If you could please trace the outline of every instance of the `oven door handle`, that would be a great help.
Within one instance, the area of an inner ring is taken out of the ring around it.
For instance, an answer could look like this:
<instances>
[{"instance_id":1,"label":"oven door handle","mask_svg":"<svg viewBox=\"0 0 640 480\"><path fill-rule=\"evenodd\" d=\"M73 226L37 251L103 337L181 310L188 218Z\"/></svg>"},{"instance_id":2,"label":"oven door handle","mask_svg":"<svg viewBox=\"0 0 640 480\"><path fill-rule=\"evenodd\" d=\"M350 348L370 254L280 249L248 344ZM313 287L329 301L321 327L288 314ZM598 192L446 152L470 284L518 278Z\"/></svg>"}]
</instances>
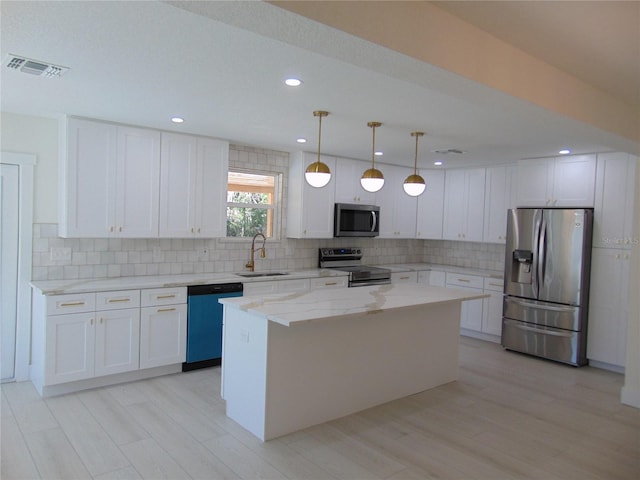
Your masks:
<instances>
[{"instance_id":1,"label":"oven door handle","mask_svg":"<svg viewBox=\"0 0 640 480\"><path fill-rule=\"evenodd\" d=\"M349 283L349 287L374 286L377 285L384 285L391 284L391 280L389 279L379 279L381 280L359 281L351 282Z\"/></svg>"}]
</instances>

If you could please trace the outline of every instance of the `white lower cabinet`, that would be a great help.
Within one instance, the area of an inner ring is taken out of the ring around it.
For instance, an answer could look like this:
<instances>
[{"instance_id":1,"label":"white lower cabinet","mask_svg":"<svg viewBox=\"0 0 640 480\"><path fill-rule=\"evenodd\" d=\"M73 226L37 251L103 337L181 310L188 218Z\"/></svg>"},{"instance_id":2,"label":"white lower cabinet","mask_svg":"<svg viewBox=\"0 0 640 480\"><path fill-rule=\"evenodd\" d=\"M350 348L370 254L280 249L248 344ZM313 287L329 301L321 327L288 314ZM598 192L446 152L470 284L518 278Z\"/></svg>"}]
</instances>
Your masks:
<instances>
[{"instance_id":1,"label":"white lower cabinet","mask_svg":"<svg viewBox=\"0 0 640 480\"><path fill-rule=\"evenodd\" d=\"M139 369L139 345L140 323L140 311L138 307L129 309L100 311L96 312L94 377L130 371Z\"/></svg>"},{"instance_id":2,"label":"white lower cabinet","mask_svg":"<svg viewBox=\"0 0 640 480\"><path fill-rule=\"evenodd\" d=\"M314 291L320 289L348 288L348 277L331 277L329 278L314 278L309 280L310 286L310 290Z\"/></svg>"},{"instance_id":3,"label":"white lower cabinet","mask_svg":"<svg viewBox=\"0 0 640 480\"><path fill-rule=\"evenodd\" d=\"M446 275L444 271L432 270L425 271L417 271L417 282L422 284L426 284L431 286L442 287L446 287Z\"/></svg>"},{"instance_id":4,"label":"white lower cabinet","mask_svg":"<svg viewBox=\"0 0 640 480\"><path fill-rule=\"evenodd\" d=\"M413 271L411 272L395 272L391 273L391 284L413 283L413 284L417 283L418 272Z\"/></svg>"},{"instance_id":5,"label":"white lower cabinet","mask_svg":"<svg viewBox=\"0 0 640 480\"><path fill-rule=\"evenodd\" d=\"M44 372L44 385L50 385L86 379L94 375L95 327L95 312L53 315L49 316L46 320L45 344L46 360Z\"/></svg>"},{"instance_id":6,"label":"white lower cabinet","mask_svg":"<svg viewBox=\"0 0 640 480\"><path fill-rule=\"evenodd\" d=\"M187 304L177 304L141 308L140 333L140 368L149 368L171 364L184 362L186 358Z\"/></svg>"},{"instance_id":7,"label":"white lower cabinet","mask_svg":"<svg viewBox=\"0 0 640 480\"><path fill-rule=\"evenodd\" d=\"M461 315L461 328L476 331L481 331L482 327L483 305L483 299L476 299L462 302ZM483 277L471 275L446 272L446 287L451 288L471 291L475 293L482 293L483 289Z\"/></svg>"},{"instance_id":8,"label":"white lower cabinet","mask_svg":"<svg viewBox=\"0 0 640 480\"><path fill-rule=\"evenodd\" d=\"M138 369L139 333L140 312L139 307L139 293L115 292L88 293L77 295L63 295L47 297L47 310L45 332L45 352L44 381L45 385L52 385L134 370ZM66 308L70 311L86 310L80 313L64 313Z\"/></svg>"},{"instance_id":9,"label":"white lower cabinet","mask_svg":"<svg viewBox=\"0 0 640 480\"><path fill-rule=\"evenodd\" d=\"M477 293L488 293L491 297L462 302L461 323L462 333L486 340L497 341L501 335L502 325L502 316L503 280L498 278L446 272L446 287L473 291Z\"/></svg>"},{"instance_id":10,"label":"white lower cabinet","mask_svg":"<svg viewBox=\"0 0 640 480\"><path fill-rule=\"evenodd\" d=\"M484 277L483 292L492 295L488 298L483 299L483 307L482 332L492 335L500 337L502 329L503 290L504 283L502 279L498 279L490 277Z\"/></svg>"},{"instance_id":11,"label":"white lower cabinet","mask_svg":"<svg viewBox=\"0 0 640 480\"><path fill-rule=\"evenodd\" d=\"M253 296L266 295L278 293L291 293L312 291L329 288L348 288L348 278L345 276L338 277L331 277L305 278L285 280L275 280L256 282L248 282L243 285L243 296Z\"/></svg>"},{"instance_id":12,"label":"white lower cabinet","mask_svg":"<svg viewBox=\"0 0 640 480\"><path fill-rule=\"evenodd\" d=\"M186 287L149 290L134 290L45 296L36 289L33 298L32 381L42 395L45 387L53 386L153 367L181 363L186 359Z\"/></svg>"},{"instance_id":13,"label":"white lower cabinet","mask_svg":"<svg viewBox=\"0 0 640 480\"><path fill-rule=\"evenodd\" d=\"M140 318L140 368L149 368L185 362L186 358L187 310L187 291L186 287L147 289L141 291L141 302L142 306Z\"/></svg>"}]
</instances>

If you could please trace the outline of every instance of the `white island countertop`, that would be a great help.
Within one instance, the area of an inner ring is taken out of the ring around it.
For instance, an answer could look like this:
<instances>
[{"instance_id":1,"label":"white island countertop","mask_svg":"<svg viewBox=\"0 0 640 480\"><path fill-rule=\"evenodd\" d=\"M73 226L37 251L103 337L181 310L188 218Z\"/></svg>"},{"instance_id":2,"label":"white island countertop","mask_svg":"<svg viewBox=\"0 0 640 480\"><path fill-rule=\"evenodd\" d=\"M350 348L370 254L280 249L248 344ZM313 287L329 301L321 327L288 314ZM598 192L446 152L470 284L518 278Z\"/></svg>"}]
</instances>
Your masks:
<instances>
[{"instance_id":1,"label":"white island countertop","mask_svg":"<svg viewBox=\"0 0 640 480\"><path fill-rule=\"evenodd\" d=\"M476 294L467 290L460 290L422 285L403 284L399 285L385 285L340 289L323 290L264 296L225 298L218 300L228 308L235 308L262 316L268 320L286 326L292 326L303 323L352 315L369 314L373 315L385 311L425 305L435 305L489 297L489 295L481 293Z\"/></svg>"}]
</instances>

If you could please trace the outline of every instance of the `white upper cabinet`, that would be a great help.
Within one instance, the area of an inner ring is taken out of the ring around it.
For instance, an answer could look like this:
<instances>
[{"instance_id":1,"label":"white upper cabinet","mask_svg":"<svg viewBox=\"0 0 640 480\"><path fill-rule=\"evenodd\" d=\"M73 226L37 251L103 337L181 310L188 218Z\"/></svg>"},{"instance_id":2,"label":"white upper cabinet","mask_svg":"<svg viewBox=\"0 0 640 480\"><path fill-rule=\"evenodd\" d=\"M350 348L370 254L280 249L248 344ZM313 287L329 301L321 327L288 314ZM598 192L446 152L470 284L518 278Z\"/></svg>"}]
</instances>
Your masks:
<instances>
[{"instance_id":1,"label":"white upper cabinet","mask_svg":"<svg viewBox=\"0 0 640 480\"><path fill-rule=\"evenodd\" d=\"M375 194L364 190L361 185L360 179L364 171L370 168L370 163L356 160L349 159L337 158L335 174L336 175L335 198L335 203L345 203L369 205L374 204L375 198Z\"/></svg>"},{"instance_id":2,"label":"white upper cabinet","mask_svg":"<svg viewBox=\"0 0 640 480\"><path fill-rule=\"evenodd\" d=\"M631 248L633 231L634 186L636 162L636 157L623 153L607 153L605 154L598 154L597 159L593 241L593 247L624 248Z\"/></svg>"},{"instance_id":3,"label":"white upper cabinet","mask_svg":"<svg viewBox=\"0 0 640 480\"><path fill-rule=\"evenodd\" d=\"M575 155L564 157L522 160L518 162L517 203L518 207L594 207L594 201L596 166L596 155Z\"/></svg>"},{"instance_id":4,"label":"white upper cabinet","mask_svg":"<svg viewBox=\"0 0 640 480\"><path fill-rule=\"evenodd\" d=\"M309 164L317 161L317 154L299 152L290 158L287 211L287 238L333 238L334 205L336 180L336 159L322 154L321 161L327 165L332 173L330 182L326 186L319 188L312 187L305 180L304 173Z\"/></svg>"},{"instance_id":5,"label":"white upper cabinet","mask_svg":"<svg viewBox=\"0 0 640 480\"><path fill-rule=\"evenodd\" d=\"M404 192L403 185L405 178L413 173L413 169L390 165L382 165L378 167L383 173L385 180L384 185L381 190L375 193L375 202L380 208L380 238L416 238L416 230L417 198L409 196Z\"/></svg>"},{"instance_id":6,"label":"white upper cabinet","mask_svg":"<svg viewBox=\"0 0 640 480\"><path fill-rule=\"evenodd\" d=\"M494 167L488 167L486 171L485 194L484 228L483 233L483 241L489 243L506 243L506 235L507 209L512 208L511 191L512 178L515 172L515 166L498 166Z\"/></svg>"},{"instance_id":7,"label":"white upper cabinet","mask_svg":"<svg viewBox=\"0 0 640 480\"><path fill-rule=\"evenodd\" d=\"M157 237L160 159L160 133L156 131L68 117L62 121L60 131L61 157L59 195L60 199L59 218L60 235L64 237Z\"/></svg>"},{"instance_id":8,"label":"white upper cabinet","mask_svg":"<svg viewBox=\"0 0 640 480\"><path fill-rule=\"evenodd\" d=\"M226 208L228 157L228 143L220 140L173 133L162 133L160 189L160 205L159 236L172 238L213 237L226 237Z\"/></svg>"},{"instance_id":9,"label":"white upper cabinet","mask_svg":"<svg viewBox=\"0 0 640 480\"><path fill-rule=\"evenodd\" d=\"M481 242L483 237L484 202L485 194L485 168L469 169L447 170L445 174L445 195L443 225L443 239Z\"/></svg>"},{"instance_id":10,"label":"white upper cabinet","mask_svg":"<svg viewBox=\"0 0 640 480\"><path fill-rule=\"evenodd\" d=\"M420 239L443 239L443 233L444 192L445 178L445 171L424 170L419 173L425 180L426 188L422 195L419 196L417 202L417 218L416 237Z\"/></svg>"}]
</instances>

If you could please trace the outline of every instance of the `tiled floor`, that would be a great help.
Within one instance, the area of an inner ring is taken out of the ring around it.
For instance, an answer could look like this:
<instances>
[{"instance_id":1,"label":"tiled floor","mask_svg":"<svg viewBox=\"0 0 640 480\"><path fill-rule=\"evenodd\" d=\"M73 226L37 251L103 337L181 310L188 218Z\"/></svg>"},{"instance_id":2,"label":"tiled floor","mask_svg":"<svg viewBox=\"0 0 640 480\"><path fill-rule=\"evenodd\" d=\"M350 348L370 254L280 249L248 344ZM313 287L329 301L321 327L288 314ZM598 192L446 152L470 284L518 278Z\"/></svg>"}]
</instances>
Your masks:
<instances>
[{"instance_id":1,"label":"tiled floor","mask_svg":"<svg viewBox=\"0 0 640 480\"><path fill-rule=\"evenodd\" d=\"M224 415L224 405L219 396L220 368L201 370L42 400L29 382L2 385L2 439L1 480L18 479L128 478L165 479L197 478L292 479L520 479L640 479L640 410L619 404L623 376L589 367L578 369L503 351L500 346L462 337L460 354L461 368L459 381L262 444Z\"/></svg>"}]
</instances>

